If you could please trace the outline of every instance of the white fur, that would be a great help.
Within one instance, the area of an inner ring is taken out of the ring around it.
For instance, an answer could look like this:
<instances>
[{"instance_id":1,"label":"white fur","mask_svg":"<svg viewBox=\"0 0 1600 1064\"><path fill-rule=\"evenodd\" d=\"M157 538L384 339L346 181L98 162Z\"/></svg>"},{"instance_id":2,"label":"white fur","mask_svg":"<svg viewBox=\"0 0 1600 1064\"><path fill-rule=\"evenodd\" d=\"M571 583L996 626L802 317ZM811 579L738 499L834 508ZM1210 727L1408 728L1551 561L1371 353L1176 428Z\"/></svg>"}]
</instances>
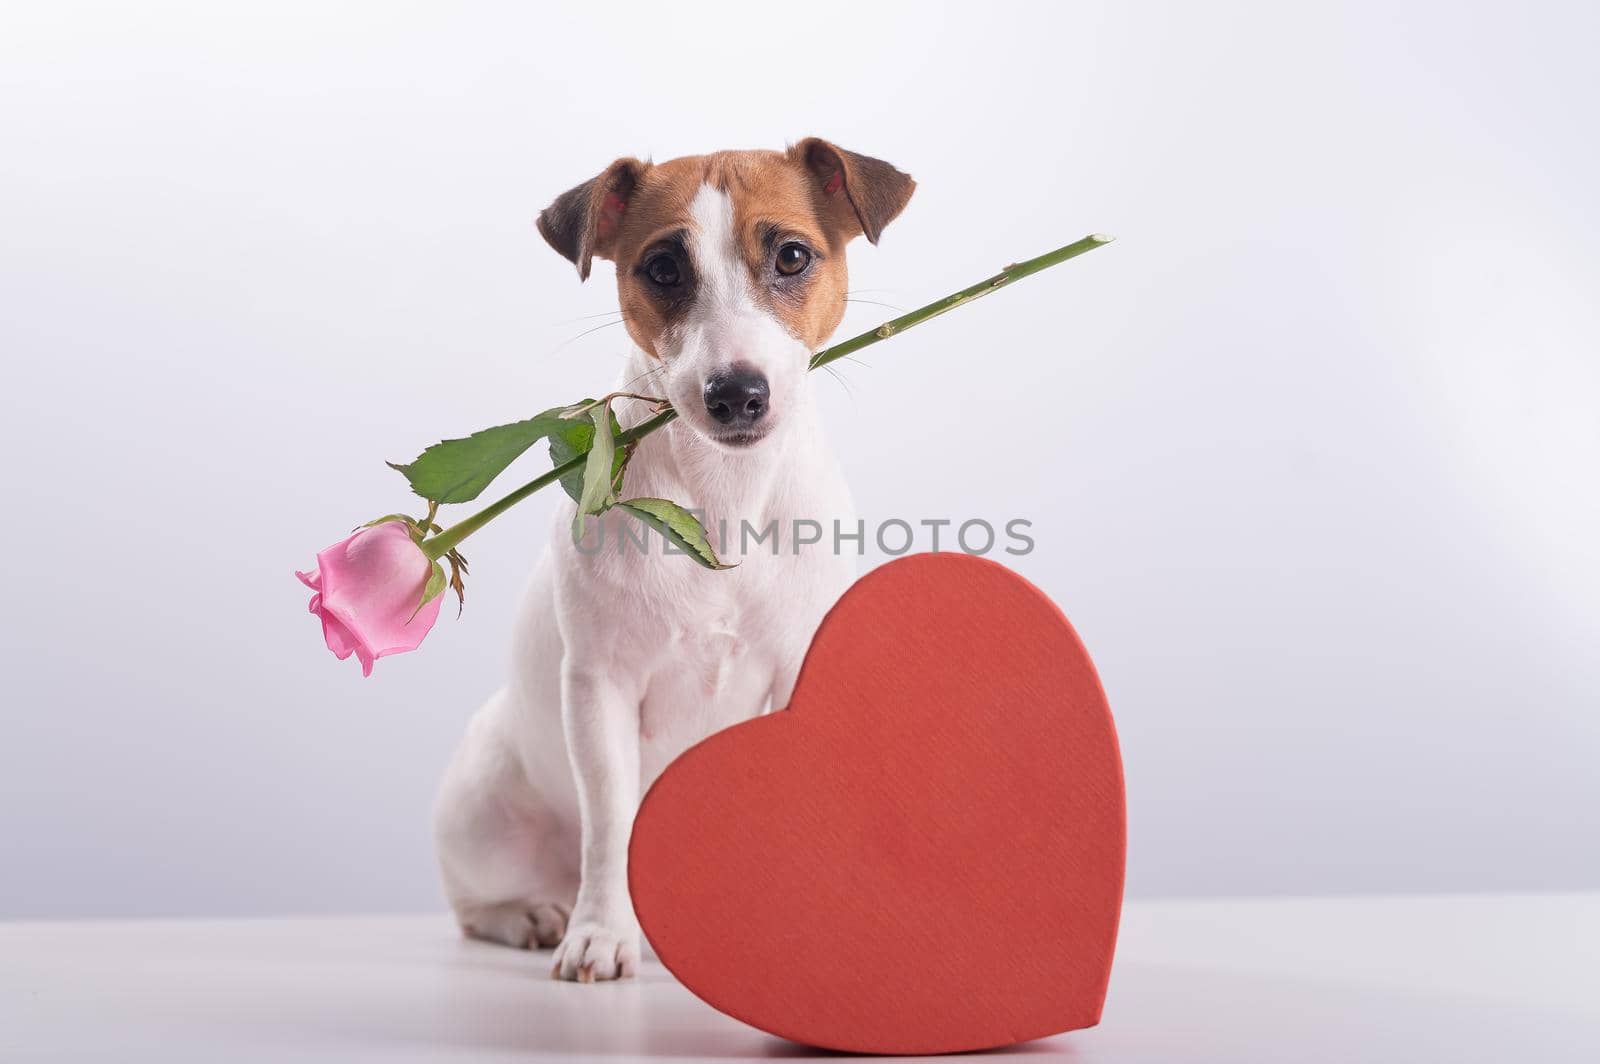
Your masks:
<instances>
[{"instance_id":1,"label":"white fur","mask_svg":"<svg viewBox=\"0 0 1600 1064\"><path fill-rule=\"evenodd\" d=\"M785 407L809 402L809 395L797 397L806 379L810 352L788 332L778 319L757 307L750 290L749 273L738 247L730 199L723 193L704 185L691 204L691 240L697 286L694 310L670 339L674 354L669 357L664 392L682 416L708 435L717 428L706 413L701 396L704 381L740 361L764 373L768 380L770 409L765 420L773 427L795 412Z\"/></svg>"},{"instance_id":2,"label":"white fur","mask_svg":"<svg viewBox=\"0 0 1600 1064\"><path fill-rule=\"evenodd\" d=\"M787 703L814 628L854 575L854 560L819 545L795 554L791 536L795 518L854 525L848 493L813 409L806 367L811 352L753 300L745 266L734 243L731 205L724 194L705 186L694 201L692 234L697 286L695 306L667 342L662 364L635 350L622 376L630 389L669 396L682 417L642 441L627 470L624 495L667 498L704 511L707 527L729 526L724 560L741 563L731 571L709 572L685 557L662 557L657 536L648 555L613 549L620 533L638 528L634 518L615 510L604 515L606 547L594 554L577 551L568 533L572 506L558 508L549 547L536 567L517 622L510 681L476 713L443 781L436 809L436 830L446 892L462 925L470 934L518 946L552 945L560 937L553 974L566 979L609 979L633 974L641 946L626 883L627 842L642 790L684 749L715 731ZM749 362L768 375L772 429L761 443L738 451L716 444L701 396L706 378L735 361ZM762 529L776 520L780 539L741 551L740 520Z\"/></svg>"}]
</instances>

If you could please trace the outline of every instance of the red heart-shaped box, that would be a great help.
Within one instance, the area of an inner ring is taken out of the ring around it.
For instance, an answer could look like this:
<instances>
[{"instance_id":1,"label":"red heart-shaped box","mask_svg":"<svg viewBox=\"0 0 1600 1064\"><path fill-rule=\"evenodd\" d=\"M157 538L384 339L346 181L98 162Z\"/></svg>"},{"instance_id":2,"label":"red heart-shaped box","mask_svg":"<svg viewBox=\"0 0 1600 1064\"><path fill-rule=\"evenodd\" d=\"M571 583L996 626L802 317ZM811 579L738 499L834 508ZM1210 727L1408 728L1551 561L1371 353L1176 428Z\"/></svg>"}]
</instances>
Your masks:
<instances>
[{"instance_id":1,"label":"red heart-shaped box","mask_svg":"<svg viewBox=\"0 0 1600 1064\"><path fill-rule=\"evenodd\" d=\"M648 791L636 819L630 847L629 885L640 924L665 967L708 1004L757 1028L796 1042L855 1053L940 1053L997 1047L1096 1024L1101 1014L1119 922L1125 863L1125 810L1121 763L1111 715L1092 663L1065 616L1041 591L1000 564L962 554L906 556L859 579L826 616L809 649L790 707L719 732L682 754Z\"/></svg>"}]
</instances>

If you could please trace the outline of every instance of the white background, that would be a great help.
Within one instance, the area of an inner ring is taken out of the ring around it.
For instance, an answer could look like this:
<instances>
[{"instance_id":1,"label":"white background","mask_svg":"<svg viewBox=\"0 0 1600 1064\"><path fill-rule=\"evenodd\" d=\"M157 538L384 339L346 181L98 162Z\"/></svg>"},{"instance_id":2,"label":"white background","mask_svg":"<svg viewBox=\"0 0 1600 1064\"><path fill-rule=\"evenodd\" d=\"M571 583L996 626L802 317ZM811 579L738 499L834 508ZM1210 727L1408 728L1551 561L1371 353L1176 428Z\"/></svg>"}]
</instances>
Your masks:
<instances>
[{"instance_id":1,"label":"white background","mask_svg":"<svg viewBox=\"0 0 1600 1064\"><path fill-rule=\"evenodd\" d=\"M1097 660L1121 728L1131 799L1130 891L1138 896L1600 887L1600 267L1600 95L1593 5L1338 4L596 5L559 14L524 5L11 5L0 19L0 428L6 556L0 761L0 917L428 909L439 904L426 821L433 784L470 710L500 681L513 602L545 531L546 495L471 540L472 579L463 620L442 619L420 653L383 660L372 680L326 653L292 570L356 523L411 503L385 459L607 387L626 339L612 328L567 343L615 303L607 266L584 287L531 227L537 209L620 154L671 156L822 135L910 170L921 186L907 214L851 260L858 298L914 307L1014 260L1100 230L1119 242L870 352L816 386L867 517L1033 519L1038 550L1014 564L1062 603ZM841 336L893 313L862 302Z\"/></svg>"}]
</instances>

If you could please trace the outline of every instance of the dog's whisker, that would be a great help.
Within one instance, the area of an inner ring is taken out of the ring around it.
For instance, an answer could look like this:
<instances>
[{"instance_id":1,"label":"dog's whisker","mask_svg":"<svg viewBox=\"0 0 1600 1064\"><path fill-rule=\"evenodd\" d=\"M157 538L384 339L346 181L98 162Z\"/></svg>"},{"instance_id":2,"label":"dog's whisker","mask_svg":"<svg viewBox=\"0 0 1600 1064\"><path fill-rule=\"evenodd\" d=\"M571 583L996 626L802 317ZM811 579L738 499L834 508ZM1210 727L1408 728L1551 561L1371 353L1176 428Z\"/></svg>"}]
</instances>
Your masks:
<instances>
[{"instance_id":1,"label":"dog's whisker","mask_svg":"<svg viewBox=\"0 0 1600 1064\"><path fill-rule=\"evenodd\" d=\"M904 313L906 308L895 304L873 300L851 298L847 296L844 302L855 304L871 305L882 307Z\"/></svg>"},{"instance_id":2,"label":"dog's whisker","mask_svg":"<svg viewBox=\"0 0 1600 1064\"><path fill-rule=\"evenodd\" d=\"M666 367L664 364L639 374L624 383L619 390L631 390L639 383L664 371Z\"/></svg>"},{"instance_id":3,"label":"dog's whisker","mask_svg":"<svg viewBox=\"0 0 1600 1064\"><path fill-rule=\"evenodd\" d=\"M614 321L604 323L585 330L563 342L548 352L546 358L559 353L583 338L591 334L623 323L624 319L620 318Z\"/></svg>"},{"instance_id":4,"label":"dog's whisker","mask_svg":"<svg viewBox=\"0 0 1600 1064\"><path fill-rule=\"evenodd\" d=\"M854 389L845 377L832 365L828 365L823 367L843 388L854 404L855 398Z\"/></svg>"},{"instance_id":5,"label":"dog's whisker","mask_svg":"<svg viewBox=\"0 0 1600 1064\"><path fill-rule=\"evenodd\" d=\"M622 318L623 312L619 309L594 314L584 315L552 322L551 325L566 325L584 321L592 320L604 317L615 317Z\"/></svg>"}]
</instances>

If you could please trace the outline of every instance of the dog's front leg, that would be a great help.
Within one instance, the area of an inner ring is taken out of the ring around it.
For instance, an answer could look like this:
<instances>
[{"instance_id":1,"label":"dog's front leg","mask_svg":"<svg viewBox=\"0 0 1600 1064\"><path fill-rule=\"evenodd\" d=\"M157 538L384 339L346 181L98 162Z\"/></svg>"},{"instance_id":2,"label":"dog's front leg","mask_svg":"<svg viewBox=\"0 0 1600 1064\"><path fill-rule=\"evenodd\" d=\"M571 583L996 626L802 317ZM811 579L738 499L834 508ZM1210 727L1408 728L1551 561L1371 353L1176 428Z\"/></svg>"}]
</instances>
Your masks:
<instances>
[{"instance_id":1,"label":"dog's front leg","mask_svg":"<svg viewBox=\"0 0 1600 1064\"><path fill-rule=\"evenodd\" d=\"M552 976L583 982L633 976L637 968L641 938L627 889L627 846L640 795L639 710L641 695L619 678L617 671L567 662L562 671L562 723L577 787L581 824L580 886L564 939L557 948Z\"/></svg>"}]
</instances>

